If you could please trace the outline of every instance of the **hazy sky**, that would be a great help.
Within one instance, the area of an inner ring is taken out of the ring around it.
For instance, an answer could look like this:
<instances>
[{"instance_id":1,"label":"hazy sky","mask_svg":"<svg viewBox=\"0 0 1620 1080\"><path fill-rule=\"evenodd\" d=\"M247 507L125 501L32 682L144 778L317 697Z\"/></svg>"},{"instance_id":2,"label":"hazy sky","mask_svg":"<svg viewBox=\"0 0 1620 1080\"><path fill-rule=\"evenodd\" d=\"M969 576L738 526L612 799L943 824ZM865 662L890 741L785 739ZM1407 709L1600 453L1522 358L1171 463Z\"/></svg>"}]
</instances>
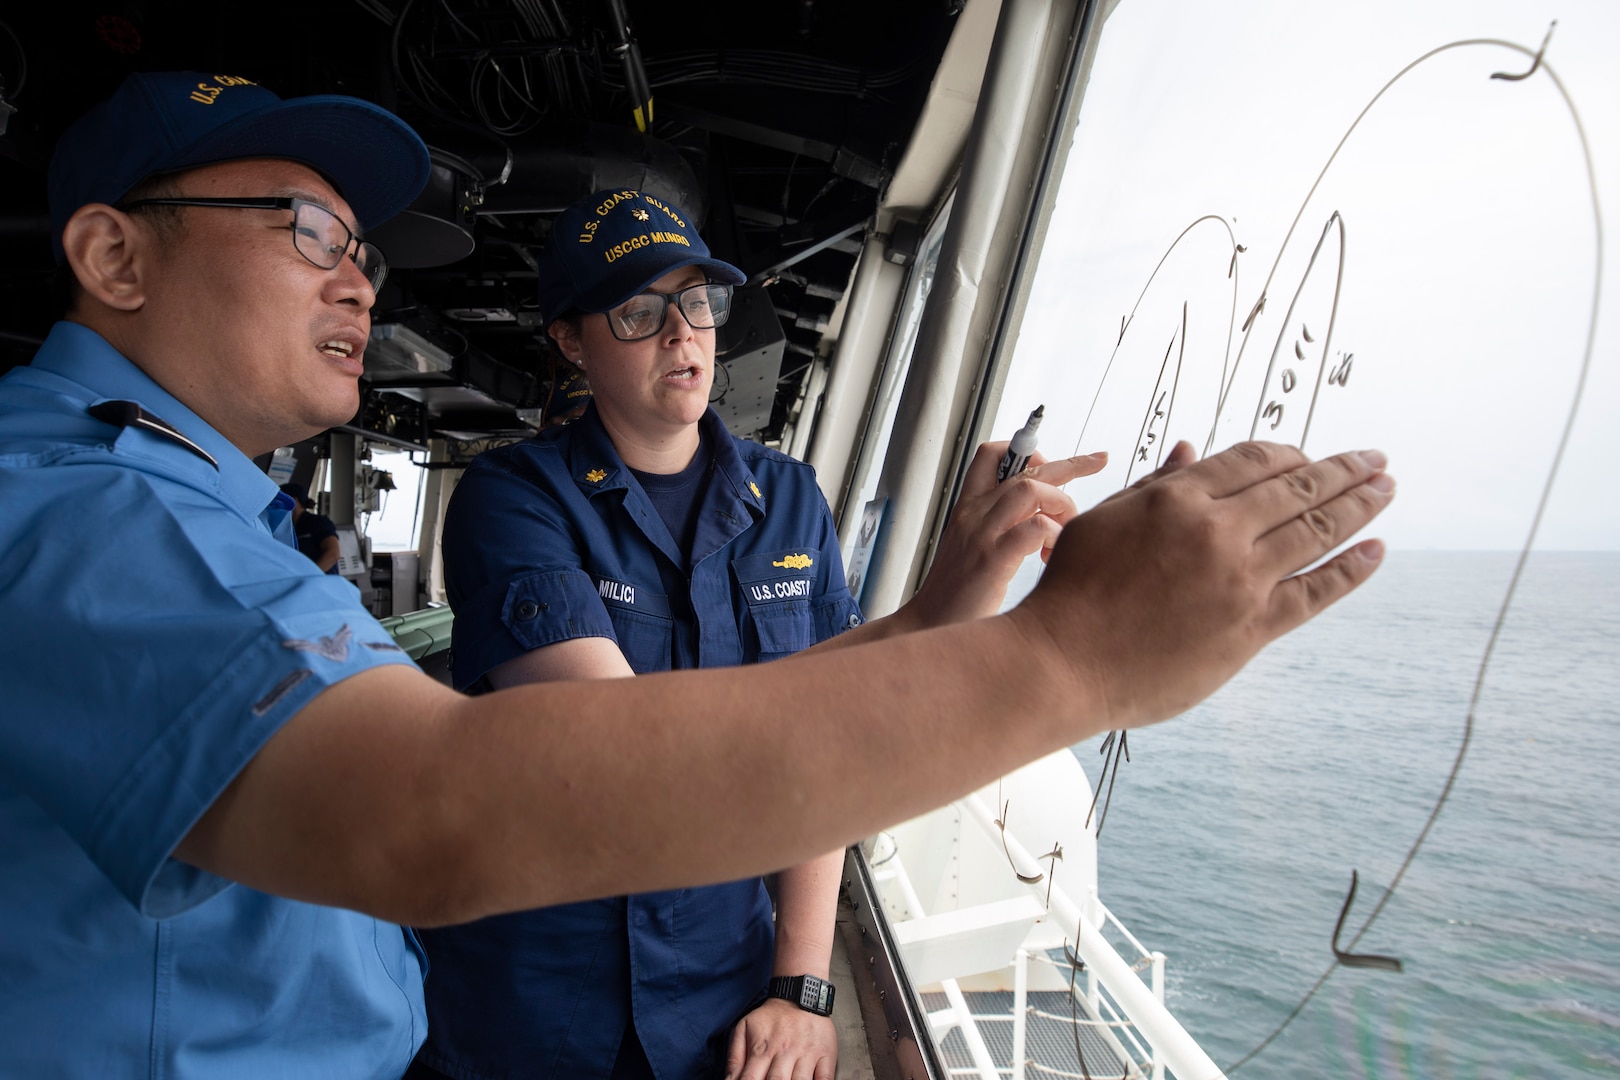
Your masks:
<instances>
[{"instance_id":1,"label":"hazy sky","mask_svg":"<svg viewBox=\"0 0 1620 1080\"><path fill-rule=\"evenodd\" d=\"M1242 362L1216 432L1216 448L1247 437L1258 410L1275 400L1284 408L1260 421L1260 434L1297 442L1310 412L1309 452L1375 445L1389 452L1401 495L1374 530L1397 548L1515 548L1522 545L1575 390L1592 302L1597 242L1583 157L1571 116L1545 71L1517 83L1488 78L1493 71L1525 72L1530 59L1500 46L1454 48L1417 67L1385 93L1349 139L1284 247L1289 226L1341 136L1388 79L1426 51L1456 40L1494 37L1538 49L1550 21L1559 20L1546 55L1582 115L1605 212L1620 215L1620 3L1545 1L1183 4L1169 0L1126 0L1108 19L996 429L1005 438L1038 402L1048 408L1040 446L1049 455L1071 452L1098 388L1102 389L1081 449L1109 449L1115 461L1106 475L1070 487L1086 503L1118 487L1141 442L1149 404L1174 386L1174 409L1152 424L1150 450L1181 436L1202 444L1214 421L1223 363ZM1587 388L1537 547L1573 549L1620 548L1620 487L1611 478L1620 453L1620 268L1609 266ZM1311 409L1323 347L1329 374L1352 358L1344 385L1323 383ZM1343 275L1334 314L1341 234L1333 224L1308 275L1306 268L1335 211L1343 225ZM1181 232L1203 215L1219 216L1190 230L1144 294L1150 275ZM1240 327L1264 289L1267 303L1246 343ZM1243 246L1234 281L1228 277L1234 239Z\"/></svg>"}]
</instances>

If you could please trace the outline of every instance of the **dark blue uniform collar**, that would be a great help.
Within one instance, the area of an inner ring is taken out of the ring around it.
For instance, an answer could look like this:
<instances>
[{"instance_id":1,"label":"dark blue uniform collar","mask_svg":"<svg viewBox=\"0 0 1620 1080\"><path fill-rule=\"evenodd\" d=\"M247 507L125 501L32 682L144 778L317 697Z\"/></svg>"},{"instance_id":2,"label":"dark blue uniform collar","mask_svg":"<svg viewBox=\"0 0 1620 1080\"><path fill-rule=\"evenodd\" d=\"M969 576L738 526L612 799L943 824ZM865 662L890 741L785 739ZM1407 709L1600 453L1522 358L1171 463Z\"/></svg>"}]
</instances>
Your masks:
<instances>
[{"instance_id":1,"label":"dark blue uniform collar","mask_svg":"<svg viewBox=\"0 0 1620 1080\"><path fill-rule=\"evenodd\" d=\"M714 471L704 498L705 502L691 554L692 565L715 552L767 513L766 495L740 453L718 414L710 407L699 423L712 449ZM569 474L589 498L606 491L624 491L625 505L642 528L647 538L679 567L686 564L649 501L614 446L592 402L581 417L566 428L562 437Z\"/></svg>"},{"instance_id":2,"label":"dark blue uniform collar","mask_svg":"<svg viewBox=\"0 0 1620 1080\"><path fill-rule=\"evenodd\" d=\"M767 499L755 476L742 459L735 441L730 435L718 413L711 407L706 412L701 423L714 448L716 475L729 485L731 495L757 517L764 517L767 511Z\"/></svg>"},{"instance_id":3,"label":"dark blue uniform collar","mask_svg":"<svg viewBox=\"0 0 1620 1080\"><path fill-rule=\"evenodd\" d=\"M565 428L570 444L568 448L568 467L575 482L590 496L603 491L629 488L631 474L612 442L592 401L580 418ZM712 449L716 473L723 478L729 495L752 512L755 518L764 517L768 502L755 476L743 460L717 412L711 406L700 420L700 426Z\"/></svg>"},{"instance_id":4,"label":"dark blue uniform collar","mask_svg":"<svg viewBox=\"0 0 1620 1080\"><path fill-rule=\"evenodd\" d=\"M604 491L623 490L629 486L630 474L602 424L593 401L587 405L585 412L562 431L562 438L566 439L568 468L575 482L590 496Z\"/></svg>"},{"instance_id":5,"label":"dark blue uniform collar","mask_svg":"<svg viewBox=\"0 0 1620 1080\"><path fill-rule=\"evenodd\" d=\"M247 457L214 428L159 385L96 332L80 324L64 321L56 323L29 366L79 385L88 395L86 409L113 400L131 401L170 426L208 453L217 463L217 483L222 495L247 518L258 518L279 492L277 485ZM197 465L198 476L214 472L203 460L177 442L173 444L176 454Z\"/></svg>"}]
</instances>

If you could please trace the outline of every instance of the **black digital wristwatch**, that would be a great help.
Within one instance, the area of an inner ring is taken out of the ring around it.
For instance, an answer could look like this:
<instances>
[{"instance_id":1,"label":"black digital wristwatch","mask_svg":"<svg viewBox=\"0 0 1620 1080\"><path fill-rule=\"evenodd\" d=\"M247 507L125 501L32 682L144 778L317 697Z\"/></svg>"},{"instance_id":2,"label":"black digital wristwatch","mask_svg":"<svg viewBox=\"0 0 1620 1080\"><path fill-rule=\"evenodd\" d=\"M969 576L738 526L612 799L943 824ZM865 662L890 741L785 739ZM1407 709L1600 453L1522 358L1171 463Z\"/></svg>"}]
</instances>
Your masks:
<instances>
[{"instance_id":1,"label":"black digital wristwatch","mask_svg":"<svg viewBox=\"0 0 1620 1080\"><path fill-rule=\"evenodd\" d=\"M802 1009L821 1016L830 1016L834 1000L835 988L831 983L811 975L773 977L770 981L767 992L769 997L787 1000L796 1004Z\"/></svg>"}]
</instances>

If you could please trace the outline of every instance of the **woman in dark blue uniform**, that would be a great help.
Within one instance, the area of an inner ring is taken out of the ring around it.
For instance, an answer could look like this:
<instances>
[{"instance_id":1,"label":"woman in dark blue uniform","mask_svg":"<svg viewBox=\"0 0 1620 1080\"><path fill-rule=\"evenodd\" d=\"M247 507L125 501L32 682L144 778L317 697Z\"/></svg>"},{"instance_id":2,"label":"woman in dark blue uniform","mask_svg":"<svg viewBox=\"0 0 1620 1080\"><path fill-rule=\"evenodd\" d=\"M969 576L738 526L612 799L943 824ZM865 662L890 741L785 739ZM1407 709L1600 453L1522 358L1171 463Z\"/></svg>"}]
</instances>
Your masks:
<instances>
[{"instance_id":1,"label":"woman in dark blue uniform","mask_svg":"<svg viewBox=\"0 0 1620 1080\"><path fill-rule=\"evenodd\" d=\"M638 191L601 192L559 214L541 268L540 304L555 346L591 383L593 402L578 421L481 456L466 472L448 509L443 538L447 585L456 616L453 673L457 687L472 690L554 679L615 677L674 669L757 663L794 653L861 624L861 614L846 586L836 530L809 465L732 436L709 405L717 328L743 273L712 256L681 210ZM689 1078L715 1075L745 1057L779 1075L833 1077L838 1045L823 995L802 1009L803 991L827 979L842 851L780 872L775 920L761 879L568 905L424 933L433 976L426 982L431 1030L418 1064L454 1077L512 1076ZM793 703L761 701L760 708L792 724Z\"/></svg>"}]
</instances>

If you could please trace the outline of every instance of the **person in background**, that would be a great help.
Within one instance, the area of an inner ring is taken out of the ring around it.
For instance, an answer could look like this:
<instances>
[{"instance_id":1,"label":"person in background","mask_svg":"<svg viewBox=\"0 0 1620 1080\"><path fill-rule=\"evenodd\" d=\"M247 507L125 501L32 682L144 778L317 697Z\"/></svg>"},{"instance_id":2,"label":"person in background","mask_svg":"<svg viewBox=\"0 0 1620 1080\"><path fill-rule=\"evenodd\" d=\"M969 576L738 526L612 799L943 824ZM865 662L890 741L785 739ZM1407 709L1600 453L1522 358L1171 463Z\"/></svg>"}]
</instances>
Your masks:
<instances>
[{"instance_id":1,"label":"person in background","mask_svg":"<svg viewBox=\"0 0 1620 1080\"><path fill-rule=\"evenodd\" d=\"M709 403L717 341L743 272L712 255L684 209L643 191L600 191L562 210L540 259L540 307L549 336L566 363L590 380L591 401L577 421L481 456L463 475L447 511L443 540L447 589L456 616L452 674L458 688L470 690L568 678L611 678L673 669L751 664L787 656L862 624L861 614L846 585L836 529L810 466L731 433ZM837 1035L818 994L829 967L842 853L841 848L777 874L775 917L762 879L600 900L421 932L436 976L427 985L430 1034L419 1061L442 1074L632 1077L691 1078L718 1075L725 1064L831 1078L837 1060ZM1103 466L1101 455L1052 464L1035 500L1051 509L1052 528L1073 507L1055 485ZM817 1009L799 1007L807 983Z\"/></svg>"},{"instance_id":2,"label":"person in background","mask_svg":"<svg viewBox=\"0 0 1620 1080\"><path fill-rule=\"evenodd\" d=\"M967 480L923 590L900 610L777 664L457 694L420 671L343 583L321 573L293 548L289 500L253 461L355 416L371 311L387 265L361 232L409 206L428 180L431 159L419 136L385 109L348 96L281 98L241 76L169 71L133 75L59 138L47 180L53 242L73 298L30 364L0 375L0 673L8 697L0 719L0 1077L398 1080L426 1035L420 953L401 925L444 925L597 897L725 882L796 863L953 799L1016 767L1102 731L1163 721L1209 695L1265 645L1355 588L1378 567L1383 546L1369 539L1302 573L1384 509L1395 487L1376 452L1348 453L1310 463L1298 450L1250 442L1198 462L1184 443L1164 469L1064 525L1037 588L1008 613L955 619L964 591L1004 592L1025 525L1055 534L1057 521L1032 511L1045 468L998 487L982 470Z\"/></svg>"},{"instance_id":3,"label":"person in background","mask_svg":"<svg viewBox=\"0 0 1620 1080\"><path fill-rule=\"evenodd\" d=\"M325 573L335 575L341 556L341 548L336 526L329 518L314 512L315 502L309 495L305 485L294 482L281 484L280 490L293 499L292 520L299 550Z\"/></svg>"}]
</instances>

